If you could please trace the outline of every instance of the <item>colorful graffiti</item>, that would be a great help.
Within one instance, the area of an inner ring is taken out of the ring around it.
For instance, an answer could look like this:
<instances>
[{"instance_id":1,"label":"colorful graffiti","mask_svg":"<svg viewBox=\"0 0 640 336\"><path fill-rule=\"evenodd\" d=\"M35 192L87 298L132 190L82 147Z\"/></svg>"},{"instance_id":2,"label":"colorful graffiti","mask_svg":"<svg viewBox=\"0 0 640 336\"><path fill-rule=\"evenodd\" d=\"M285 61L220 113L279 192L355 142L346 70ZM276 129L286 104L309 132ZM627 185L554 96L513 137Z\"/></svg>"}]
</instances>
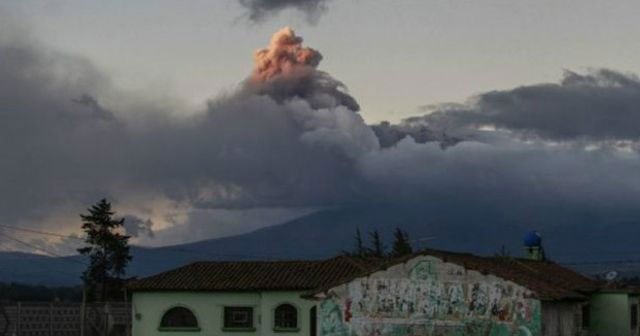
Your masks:
<instances>
[{"instance_id":1,"label":"colorful graffiti","mask_svg":"<svg viewBox=\"0 0 640 336\"><path fill-rule=\"evenodd\" d=\"M321 303L321 336L436 336L488 335L493 336L539 336L541 327L540 304L527 289L495 277L485 275L475 272L468 272L461 266L444 263L434 258L425 260L419 260L407 267L386 270L383 274L357 279L332 291L334 297Z\"/></svg>"},{"instance_id":2,"label":"colorful graffiti","mask_svg":"<svg viewBox=\"0 0 640 336\"><path fill-rule=\"evenodd\" d=\"M326 300L321 303L320 308L320 334L324 336L344 336L348 335L347 330L344 324L340 307L332 300Z\"/></svg>"},{"instance_id":3,"label":"colorful graffiti","mask_svg":"<svg viewBox=\"0 0 640 336\"><path fill-rule=\"evenodd\" d=\"M434 263L431 261L420 261L413 267L409 273L409 279L420 281L437 280L437 274Z\"/></svg>"}]
</instances>

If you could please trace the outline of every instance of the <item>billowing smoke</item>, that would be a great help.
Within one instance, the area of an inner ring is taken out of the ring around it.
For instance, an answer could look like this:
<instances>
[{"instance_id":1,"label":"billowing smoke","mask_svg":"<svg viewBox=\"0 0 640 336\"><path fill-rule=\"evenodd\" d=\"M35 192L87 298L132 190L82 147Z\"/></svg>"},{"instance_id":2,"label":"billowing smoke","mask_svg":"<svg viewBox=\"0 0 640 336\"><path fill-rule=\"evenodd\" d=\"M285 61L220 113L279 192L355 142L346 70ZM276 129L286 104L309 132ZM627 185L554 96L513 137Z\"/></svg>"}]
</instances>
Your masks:
<instances>
[{"instance_id":1,"label":"billowing smoke","mask_svg":"<svg viewBox=\"0 0 640 336\"><path fill-rule=\"evenodd\" d=\"M433 130L423 118L408 118L397 124L392 124L386 121L371 126L378 139L379 143L382 148L392 147L402 140L410 137L417 143L422 144L430 142L438 142L443 149L456 144L464 139L450 136L443 130L437 131Z\"/></svg>"},{"instance_id":2,"label":"billowing smoke","mask_svg":"<svg viewBox=\"0 0 640 336\"><path fill-rule=\"evenodd\" d=\"M109 111L105 109L99 104L95 98L85 93L77 99L73 99L72 101L86 107L93 115L96 119L111 120L115 119L114 115Z\"/></svg>"},{"instance_id":3,"label":"billowing smoke","mask_svg":"<svg viewBox=\"0 0 640 336\"><path fill-rule=\"evenodd\" d=\"M319 16L327 10L327 4L330 0L239 0L239 3L248 10L249 19L254 22L260 22L269 17L277 14L283 10L288 9L294 9L303 12L310 23L317 23Z\"/></svg>"},{"instance_id":4,"label":"billowing smoke","mask_svg":"<svg viewBox=\"0 0 640 336\"><path fill-rule=\"evenodd\" d=\"M430 114L422 118L417 118L434 129L449 130L473 129L488 127L516 132L524 136L535 136L554 141L570 141L574 140L593 141L640 141L640 130L637 126L640 122L640 79L632 74L626 74L606 69L595 69L586 74L582 74L566 71L560 83L549 83L520 87L510 90L488 92L473 98L468 104L448 105L431 107Z\"/></svg>"},{"instance_id":5,"label":"billowing smoke","mask_svg":"<svg viewBox=\"0 0 640 336\"><path fill-rule=\"evenodd\" d=\"M147 236L152 238L154 235L153 227L153 223L151 219L144 219L133 215L129 215L124 217L124 226L127 234L133 237Z\"/></svg>"},{"instance_id":6,"label":"billowing smoke","mask_svg":"<svg viewBox=\"0 0 640 336\"><path fill-rule=\"evenodd\" d=\"M285 27L274 34L268 48L257 51L255 55L255 67L250 79L246 82L248 89L258 94L266 94L280 103L295 97L301 98L308 102L313 109L328 108L333 108L337 106L344 106L353 111L359 111L359 106L355 99L345 92L346 88L343 84L324 72L318 70L317 68L323 56L316 50L302 46L303 39L295 34L291 28Z\"/></svg>"},{"instance_id":7,"label":"billowing smoke","mask_svg":"<svg viewBox=\"0 0 640 336\"><path fill-rule=\"evenodd\" d=\"M88 205L103 197L112 198L121 214L152 220L155 228L184 223L184 217L173 215L181 210L197 207L245 208L250 207L314 207L345 202L361 189L361 180L356 163L359 157L378 147L376 137L357 112L357 105L342 84L317 68L321 58L319 53L301 46L302 41L290 28L278 32L268 48L258 53L256 68L237 91L209 102L206 110L191 117L178 117L169 111L170 105L120 93L109 85L109 80L88 61L52 51L5 22L6 26L0 44L0 130L4 141L0 142L3 159L0 164L1 222L32 226L48 225L50 230L65 230ZM299 55L312 55L313 61Z\"/></svg>"},{"instance_id":8,"label":"billowing smoke","mask_svg":"<svg viewBox=\"0 0 640 336\"><path fill-rule=\"evenodd\" d=\"M633 208L632 201L640 192L640 181L634 171L640 167L640 134L635 126L640 120L640 82L637 77L606 69L596 69L584 74L567 71L559 83L546 83L481 94L462 104L445 104L427 107L425 116L409 118L397 124L385 122L372 126L384 150L372 152L361 160L368 185L377 185L375 195L393 189L402 191L395 194L395 199L410 202L417 200L443 202L455 200L461 204L488 203L493 206L526 212L542 205L563 205L568 209L596 209L614 218Z\"/></svg>"},{"instance_id":9,"label":"billowing smoke","mask_svg":"<svg viewBox=\"0 0 640 336\"><path fill-rule=\"evenodd\" d=\"M255 57L256 64L252 74L234 94L210 102L206 115L200 117L194 129L190 129L186 140L177 141L190 147L175 151L193 156L194 150L209 153L205 158L199 158L199 171L203 173L202 179L215 184L214 190L222 189L213 193L210 188L197 197L199 203L222 202L231 205L297 205L304 206L348 199L354 185L359 183L355 161L365 153L378 148L376 137L357 112L358 106L341 83L317 68L321 58L320 54L312 49L301 47L302 39L287 27L274 34L268 48L258 51ZM193 162L195 158L188 157L182 158L177 154L180 161ZM178 180L181 184L192 177L190 173ZM169 147L175 146L176 140L172 138ZM168 175L175 176L175 171L168 171ZM198 133L199 139L191 138Z\"/></svg>"},{"instance_id":10,"label":"billowing smoke","mask_svg":"<svg viewBox=\"0 0 640 336\"><path fill-rule=\"evenodd\" d=\"M312 48L302 47L302 38L295 35L295 32L288 26L273 34L269 47L256 52L255 57L255 68L251 78L252 82L257 83L261 83L273 80L280 77L289 78L306 77L317 68L322 58L321 54Z\"/></svg>"},{"instance_id":11,"label":"billowing smoke","mask_svg":"<svg viewBox=\"0 0 640 336\"><path fill-rule=\"evenodd\" d=\"M384 123L370 127L362 120L357 103L342 83L320 69L321 53L302 45L302 39L287 27L276 33L267 48L255 53L256 67L234 92L210 101L201 113L175 114L170 104L121 93L109 85L109 79L88 61L52 51L5 23L0 44L0 148L0 221L17 225L48 225L51 230L68 227L88 205L103 197L112 198L121 214L151 220L129 229L141 234L152 222L155 232L172 225L190 225L184 209L287 208L312 208L359 203L445 202L461 205L487 203L499 209L524 209L551 203L601 210L603 216L636 206L631 202L640 196L638 141L638 79L605 69L583 75L568 72L560 83L547 83L478 95L465 104L442 105L431 108L426 116L408 119L398 124Z\"/></svg>"}]
</instances>

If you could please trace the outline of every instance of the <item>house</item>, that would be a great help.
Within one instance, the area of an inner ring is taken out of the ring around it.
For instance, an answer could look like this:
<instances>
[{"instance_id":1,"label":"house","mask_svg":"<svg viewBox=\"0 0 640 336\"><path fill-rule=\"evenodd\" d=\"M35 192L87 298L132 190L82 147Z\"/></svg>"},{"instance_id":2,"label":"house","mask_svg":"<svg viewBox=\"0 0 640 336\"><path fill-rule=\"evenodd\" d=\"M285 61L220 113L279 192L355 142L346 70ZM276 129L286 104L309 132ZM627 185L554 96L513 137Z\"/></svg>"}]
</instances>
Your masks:
<instances>
[{"instance_id":1,"label":"house","mask_svg":"<svg viewBox=\"0 0 640 336\"><path fill-rule=\"evenodd\" d=\"M367 271L311 292L306 296L318 300L318 316L319 336L378 335L408 336L413 335L580 335L587 334L589 321L581 319L588 306L589 294L599 289L595 282L577 273L551 262L535 260L497 257L482 257L469 254L430 250L426 250Z\"/></svg>"},{"instance_id":2,"label":"house","mask_svg":"<svg viewBox=\"0 0 640 336\"><path fill-rule=\"evenodd\" d=\"M371 264L346 257L337 257L324 261L280 261L266 262L258 261L236 262L198 262L133 282L128 285L128 291L132 292L132 334L138 336L161 335L184 335L185 331L192 335L221 335L238 336L251 335L316 336L316 302L301 298L302 294L366 271Z\"/></svg>"},{"instance_id":3,"label":"house","mask_svg":"<svg viewBox=\"0 0 640 336\"><path fill-rule=\"evenodd\" d=\"M483 257L470 254L433 250L424 250L412 255L390 261L366 260L342 256L323 261L229 262L199 262L133 282L128 287L133 293L133 335L183 335L185 331L195 335L262 336L266 335L313 336L391 335L395 336L468 335L508 336L513 335L585 335L614 336L637 335L638 295L628 290L603 290L597 282L550 261L503 257ZM542 255L534 249L530 255L534 259Z\"/></svg>"},{"instance_id":4,"label":"house","mask_svg":"<svg viewBox=\"0 0 640 336\"><path fill-rule=\"evenodd\" d=\"M640 288L632 288L616 286L606 286L591 295L589 305L590 330L592 335L604 336L609 335L630 335L635 336L640 335L639 316L640 292Z\"/></svg>"}]
</instances>

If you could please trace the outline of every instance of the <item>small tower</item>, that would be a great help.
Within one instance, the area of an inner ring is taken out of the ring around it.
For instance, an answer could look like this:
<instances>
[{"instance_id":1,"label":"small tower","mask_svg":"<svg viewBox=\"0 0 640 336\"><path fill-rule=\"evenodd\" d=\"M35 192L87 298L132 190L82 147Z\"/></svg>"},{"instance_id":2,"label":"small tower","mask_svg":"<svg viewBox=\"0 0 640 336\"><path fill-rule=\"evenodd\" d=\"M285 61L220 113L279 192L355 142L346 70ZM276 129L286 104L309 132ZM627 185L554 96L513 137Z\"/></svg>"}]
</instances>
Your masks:
<instances>
[{"instance_id":1,"label":"small tower","mask_svg":"<svg viewBox=\"0 0 640 336\"><path fill-rule=\"evenodd\" d=\"M542 238L538 232L534 230L532 230L525 235L523 240L526 258L531 260L544 261L545 257L544 249L542 245Z\"/></svg>"}]
</instances>

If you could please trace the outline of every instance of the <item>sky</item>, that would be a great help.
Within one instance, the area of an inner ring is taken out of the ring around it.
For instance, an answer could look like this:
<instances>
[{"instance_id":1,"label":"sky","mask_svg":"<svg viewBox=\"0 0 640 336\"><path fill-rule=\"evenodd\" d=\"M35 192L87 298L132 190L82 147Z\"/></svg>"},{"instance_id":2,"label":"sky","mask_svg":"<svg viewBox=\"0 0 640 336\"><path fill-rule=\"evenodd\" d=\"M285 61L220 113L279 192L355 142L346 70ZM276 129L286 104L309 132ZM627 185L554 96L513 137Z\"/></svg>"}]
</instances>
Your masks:
<instances>
[{"instance_id":1,"label":"sky","mask_svg":"<svg viewBox=\"0 0 640 336\"><path fill-rule=\"evenodd\" d=\"M117 86L156 95L168 94L196 105L224 90L232 89L252 65L251 52L263 46L267 37L283 26L290 25L325 56L321 68L339 76L362 105L362 115L369 123L387 120L396 121L414 114L419 106L448 102L457 102L490 89L505 89L520 85L559 80L563 69L580 70L593 66L618 69L638 73L640 68L636 60L640 50L636 33L639 29L640 4L636 1L580 1L579 5L571 1L434 1L408 0L394 1L334 0L326 2L326 11L311 25L298 10L285 10L255 23L250 22L247 11L237 0L191 0L186 3L172 0L108 1L5 1L5 7L21 14L38 37L59 50L86 57L108 73Z\"/></svg>"},{"instance_id":2,"label":"sky","mask_svg":"<svg viewBox=\"0 0 640 336\"><path fill-rule=\"evenodd\" d=\"M637 1L473 1L258 0L192 1L4 1L0 2L0 128L3 162L0 166L0 221L6 225L79 235L78 213L102 197L108 197L128 220L136 244L159 246L235 234L274 224L324 208L367 202L416 202L434 199L471 200L481 197L496 198L496 206L559 204L600 207L603 214L622 214L633 207L629 200L640 195L638 144L640 133L635 126L640 119L640 65L637 61L640 5ZM68 246L54 239L21 234L21 238L48 249L68 253ZM10 242L0 240L0 250L25 249ZM261 48L268 48L255 65L254 53ZM284 40L268 45L274 32Z\"/></svg>"}]
</instances>

